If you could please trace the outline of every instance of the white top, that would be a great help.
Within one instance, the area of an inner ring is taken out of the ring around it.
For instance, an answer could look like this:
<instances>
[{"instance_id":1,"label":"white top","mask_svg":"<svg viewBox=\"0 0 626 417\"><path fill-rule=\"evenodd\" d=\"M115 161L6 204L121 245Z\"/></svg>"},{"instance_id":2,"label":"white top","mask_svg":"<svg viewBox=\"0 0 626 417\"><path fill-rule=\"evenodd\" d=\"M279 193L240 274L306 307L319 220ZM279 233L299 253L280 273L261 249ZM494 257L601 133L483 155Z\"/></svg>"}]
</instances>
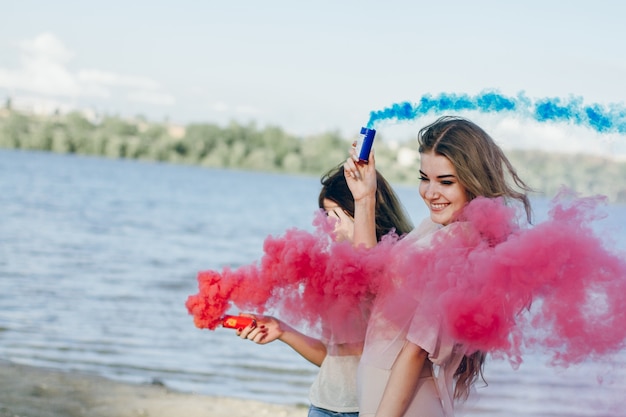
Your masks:
<instances>
[{"instance_id":1,"label":"white top","mask_svg":"<svg viewBox=\"0 0 626 417\"><path fill-rule=\"evenodd\" d=\"M356 375L360 356L355 355L345 356L341 356L327 355L322 363L318 374L309 392L309 399L312 405L321 408L337 412L358 412L358 407L356 381Z\"/></svg>"}]
</instances>

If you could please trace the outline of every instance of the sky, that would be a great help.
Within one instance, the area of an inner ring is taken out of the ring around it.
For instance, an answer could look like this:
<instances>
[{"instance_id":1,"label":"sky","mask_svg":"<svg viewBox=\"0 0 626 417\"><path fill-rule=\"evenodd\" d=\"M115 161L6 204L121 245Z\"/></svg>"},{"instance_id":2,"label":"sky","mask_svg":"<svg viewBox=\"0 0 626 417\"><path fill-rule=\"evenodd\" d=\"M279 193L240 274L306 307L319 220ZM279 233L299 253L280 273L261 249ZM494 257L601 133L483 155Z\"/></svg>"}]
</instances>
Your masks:
<instances>
[{"instance_id":1,"label":"sky","mask_svg":"<svg viewBox=\"0 0 626 417\"><path fill-rule=\"evenodd\" d=\"M580 1L533 0L516 2L478 0L468 1L332 1L300 2L283 0L222 2L212 1L110 1L97 3L65 0L51 2L27 0L15 1L0 0L2 19L0 26L0 101L10 97L14 105L43 111L57 108L61 110L88 109L97 113L132 117L139 114L153 121L168 121L176 124L237 122L279 126L290 133L303 136L331 131L354 137L368 121L370 113L400 102L416 102L423 96L444 93L475 94L492 89L510 97L521 94L532 99L574 97L589 104L625 106L626 94L626 55L624 51L626 3L618 0ZM602 133L569 123L541 123L516 114L465 113L458 113L480 124L505 148L531 148L563 152L586 152L626 159L626 133ZM408 121L390 121L377 126L380 138L390 141L413 140L418 129L442 114L431 114Z\"/></svg>"}]
</instances>

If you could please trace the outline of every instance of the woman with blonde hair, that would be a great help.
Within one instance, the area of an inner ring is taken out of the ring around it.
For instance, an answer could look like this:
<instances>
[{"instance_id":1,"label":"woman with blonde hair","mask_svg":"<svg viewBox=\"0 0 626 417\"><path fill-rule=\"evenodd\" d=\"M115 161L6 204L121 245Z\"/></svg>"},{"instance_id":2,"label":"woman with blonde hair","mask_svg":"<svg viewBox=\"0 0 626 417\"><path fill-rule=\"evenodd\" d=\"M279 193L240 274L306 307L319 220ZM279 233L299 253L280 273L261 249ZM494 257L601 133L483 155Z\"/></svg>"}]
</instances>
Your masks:
<instances>
[{"instance_id":1,"label":"woman with blonde hair","mask_svg":"<svg viewBox=\"0 0 626 417\"><path fill-rule=\"evenodd\" d=\"M409 318L402 313L392 317L384 311L389 300L379 296L374 302L358 374L360 416L393 417L407 416L434 417L452 417L454 401L467 399L474 382L482 376L485 354L479 351L467 352L447 334L442 333L436 317L427 316L421 309L406 307L404 312L413 312ZM404 239L415 246L426 248L432 245L434 234L452 227L468 203L478 197L501 198L509 202L520 202L530 222L531 208L527 195L530 189L521 179L502 151L488 134L477 125L463 118L445 116L420 130L418 135L420 158L420 194L431 215ZM372 153L367 164L358 161L352 156L344 165L347 181L355 201L354 245L374 246L376 242L374 230L375 159ZM401 276L394 304L402 304L401 296L409 303L421 295L403 295Z\"/></svg>"}]
</instances>

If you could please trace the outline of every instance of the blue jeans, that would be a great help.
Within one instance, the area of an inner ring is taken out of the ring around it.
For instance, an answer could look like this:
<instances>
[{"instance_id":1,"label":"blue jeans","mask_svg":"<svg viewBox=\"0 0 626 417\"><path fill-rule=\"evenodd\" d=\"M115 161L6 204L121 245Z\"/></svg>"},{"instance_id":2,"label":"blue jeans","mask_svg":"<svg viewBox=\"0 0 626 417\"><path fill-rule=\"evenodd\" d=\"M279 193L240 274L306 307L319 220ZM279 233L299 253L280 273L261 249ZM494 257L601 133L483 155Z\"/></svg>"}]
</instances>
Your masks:
<instances>
[{"instance_id":1,"label":"blue jeans","mask_svg":"<svg viewBox=\"0 0 626 417\"><path fill-rule=\"evenodd\" d=\"M358 417L358 412L336 412L320 408L310 405L308 415L308 417Z\"/></svg>"}]
</instances>

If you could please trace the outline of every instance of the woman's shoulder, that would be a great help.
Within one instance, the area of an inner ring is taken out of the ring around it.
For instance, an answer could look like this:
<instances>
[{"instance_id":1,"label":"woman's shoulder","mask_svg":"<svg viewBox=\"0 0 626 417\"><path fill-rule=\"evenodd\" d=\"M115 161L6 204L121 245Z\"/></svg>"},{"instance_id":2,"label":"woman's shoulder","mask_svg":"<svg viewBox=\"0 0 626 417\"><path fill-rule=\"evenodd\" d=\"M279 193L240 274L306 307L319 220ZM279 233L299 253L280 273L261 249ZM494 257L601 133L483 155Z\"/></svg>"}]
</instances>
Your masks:
<instances>
[{"instance_id":1,"label":"woman's shoulder","mask_svg":"<svg viewBox=\"0 0 626 417\"><path fill-rule=\"evenodd\" d=\"M404 237L404 241L409 244L419 244L423 242L428 242L433 234L437 231L441 229L441 225L434 223L429 217L422 220L420 224Z\"/></svg>"},{"instance_id":2,"label":"woman's shoulder","mask_svg":"<svg viewBox=\"0 0 626 417\"><path fill-rule=\"evenodd\" d=\"M419 225L408 234L413 236L420 237L433 233L438 230L442 228L442 226L438 224L433 222L429 216L421 221Z\"/></svg>"}]
</instances>

